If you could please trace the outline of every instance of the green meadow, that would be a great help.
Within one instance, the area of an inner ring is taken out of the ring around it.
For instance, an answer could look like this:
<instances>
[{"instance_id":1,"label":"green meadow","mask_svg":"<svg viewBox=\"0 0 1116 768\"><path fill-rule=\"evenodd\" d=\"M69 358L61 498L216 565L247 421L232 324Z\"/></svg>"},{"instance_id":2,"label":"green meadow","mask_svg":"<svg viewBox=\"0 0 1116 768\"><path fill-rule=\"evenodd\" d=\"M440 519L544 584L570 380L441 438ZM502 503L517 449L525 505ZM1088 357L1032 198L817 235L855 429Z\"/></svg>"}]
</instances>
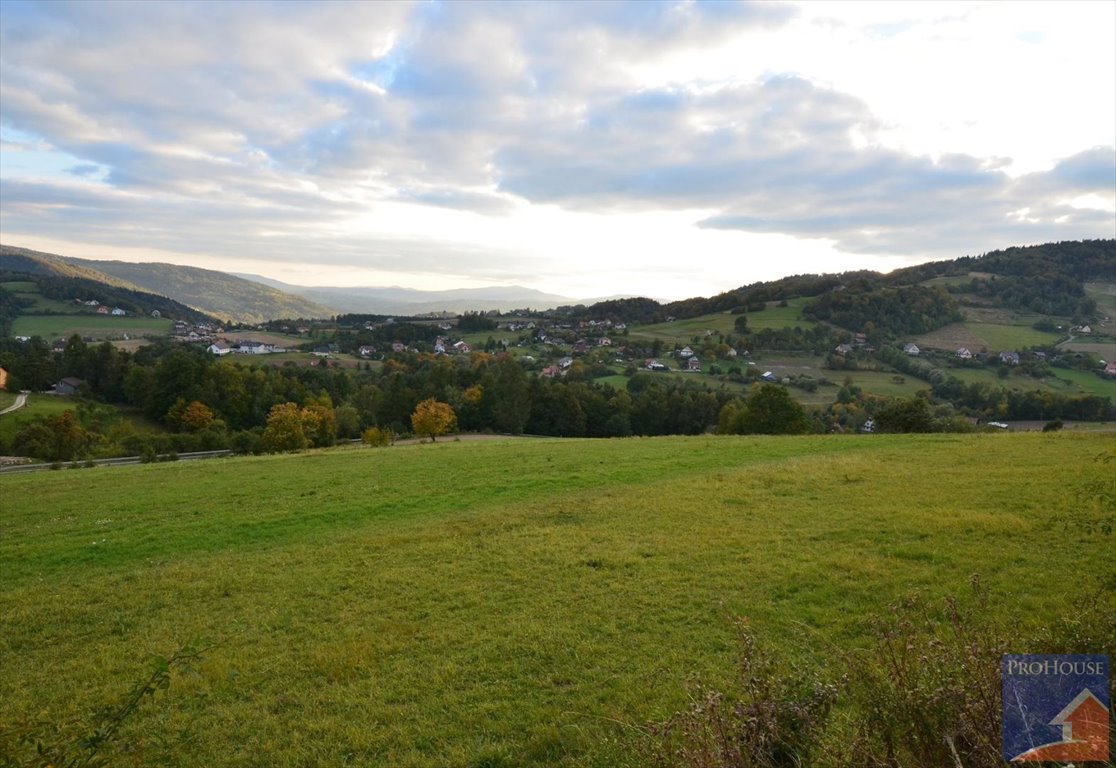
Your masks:
<instances>
[{"instance_id":1,"label":"green meadow","mask_svg":"<svg viewBox=\"0 0 1116 768\"><path fill-rule=\"evenodd\" d=\"M174 325L170 319L131 316L115 317L109 315L87 314L64 314L62 315L21 315L12 322L12 336L39 336L46 338L68 337L74 334L99 338L118 337L123 334L136 335L150 334L157 335L168 335Z\"/></svg>"},{"instance_id":2,"label":"green meadow","mask_svg":"<svg viewBox=\"0 0 1116 768\"><path fill-rule=\"evenodd\" d=\"M124 723L112 765L638 766L645 763L639 727L686 707L694 683L721 684L735 673L734 619L747 616L760 641L805 664L869 642L868 619L917 589L933 602L962 593L976 572L990 592L989 613L1025 628L1051 620L1072 599L1102 585L1111 590L1116 550L1096 525L1111 517L1113 440L1109 434L739 437L457 442L0 476L0 733L28 719L67 724L115 703L149 670L149 658L192 642L207 646L203 659Z\"/></svg>"},{"instance_id":3,"label":"green meadow","mask_svg":"<svg viewBox=\"0 0 1116 768\"><path fill-rule=\"evenodd\" d=\"M70 398L54 396L55 395L34 393L28 395L24 407L16 411L0 416L0 440L6 442L22 429L39 417L50 417L59 415L68 409L72 410L76 409L76 403ZM13 404L16 396L0 392L0 396L7 396L0 408ZM10 398L11 402L6 401Z\"/></svg>"}]
</instances>

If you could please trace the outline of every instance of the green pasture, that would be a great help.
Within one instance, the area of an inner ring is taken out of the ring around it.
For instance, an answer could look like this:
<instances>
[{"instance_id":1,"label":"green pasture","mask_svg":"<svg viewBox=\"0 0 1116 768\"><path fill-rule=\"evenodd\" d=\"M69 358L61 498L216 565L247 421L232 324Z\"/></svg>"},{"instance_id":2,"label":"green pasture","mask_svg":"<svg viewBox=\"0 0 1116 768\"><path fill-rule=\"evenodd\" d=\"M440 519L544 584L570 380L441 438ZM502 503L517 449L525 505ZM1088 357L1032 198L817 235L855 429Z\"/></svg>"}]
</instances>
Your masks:
<instances>
[{"instance_id":1,"label":"green pasture","mask_svg":"<svg viewBox=\"0 0 1116 768\"><path fill-rule=\"evenodd\" d=\"M629 335L634 339L658 339L673 344L690 345L695 337L705 337L710 330L717 334L736 334L734 324L739 315L723 312L664 323L630 326ZM802 319L801 313L802 307L809 299L797 298L788 301L788 307L779 307L777 302L769 302L763 311L747 313L748 328L752 331L793 327L811 328L816 324Z\"/></svg>"},{"instance_id":2,"label":"green pasture","mask_svg":"<svg viewBox=\"0 0 1116 768\"><path fill-rule=\"evenodd\" d=\"M983 383L993 386L1023 391L1028 390L1048 391L1066 396L1093 394L1116 399L1116 381L1103 379L1092 372L1055 368L1051 368L1050 375L1042 379L1025 376L1012 375L1006 378L1000 378L995 370L986 368L953 368L944 370L948 375L967 383Z\"/></svg>"},{"instance_id":3,"label":"green pasture","mask_svg":"<svg viewBox=\"0 0 1116 768\"><path fill-rule=\"evenodd\" d=\"M17 397L16 393L9 392L4 390L0 390L0 410L3 410L15 403Z\"/></svg>"},{"instance_id":4,"label":"green pasture","mask_svg":"<svg viewBox=\"0 0 1116 768\"><path fill-rule=\"evenodd\" d=\"M1052 369L1053 375L1060 379L1067 380L1077 387L1082 393L1106 397L1116 402L1116 379L1105 378L1091 371L1060 369Z\"/></svg>"},{"instance_id":5,"label":"green pasture","mask_svg":"<svg viewBox=\"0 0 1116 768\"><path fill-rule=\"evenodd\" d=\"M123 334L135 335L154 334L169 334L173 327L173 322L168 319L132 316L116 317L109 315L85 314L69 314L65 315L21 315L12 322L12 336L40 336L47 339L61 337L65 338L75 334L97 338L118 337Z\"/></svg>"},{"instance_id":6,"label":"green pasture","mask_svg":"<svg viewBox=\"0 0 1116 768\"><path fill-rule=\"evenodd\" d=\"M816 323L804 320L801 315L802 307L812 299L802 297L787 300L787 307L780 307L777 302L768 302L766 308L759 312L747 312L748 328L753 331L765 329L778 329L797 326L806 329L815 327Z\"/></svg>"},{"instance_id":7,"label":"green pasture","mask_svg":"<svg viewBox=\"0 0 1116 768\"><path fill-rule=\"evenodd\" d=\"M0 442L7 442L28 424L40 416L54 416L60 414L68 409L75 410L77 406L75 401L71 398L45 394L29 394L25 406L16 411L0 416ZM13 403L4 403L0 408L5 407Z\"/></svg>"},{"instance_id":8,"label":"green pasture","mask_svg":"<svg viewBox=\"0 0 1116 768\"><path fill-rule=\"evenodd\" d=\"M1033 346L1046 346L1055 344L1064 337L1060 334L1039 331L1030 326L1040 315L1022 316L1015 323L967 322L953 323L930 333L915 337L914 341L921 347L953 351L964 345L974 351L985 349L991 352L1022 349Z\"/></svg>"},{"instance_id":9,"label":"green pasture","mask_svg":"<svg viewBox=\"0 0 1116 768\"><path fill-rule=\"evenodd\" d=\"M1090 489L1111 486L1111 434L738 437L462 442L0 476L0 730L27 719L64 724L114 704L150 669L148 659L193 641L208 646L203 659L124 724L112 765L643 766L639 726L686 707L694 681L718 686L735 673L734 618L747 616L760 641L806 663L869 642L869 617L916 589L932 601L963 594L975 572L991 593L987 611L1024 629L1046 621L1116 568L1112 537L1090 529L1107 514Z\"/></svg>"},{"instance_id":10,"label":"green pasture","mask_svg":"<svg viewBox=\"0 0 1116 768\"><path fill-rule=\"evenodd\" d=\"M965 327L983 342L990 351L1017 350L1028 347L1054 344L1063 336L1059 334L1040 331L1033 328L1030 323L1022 322L1017 324L965 323ZM1041 317L1036 314L1033 318Z\"/></svg>"}]
</instances>

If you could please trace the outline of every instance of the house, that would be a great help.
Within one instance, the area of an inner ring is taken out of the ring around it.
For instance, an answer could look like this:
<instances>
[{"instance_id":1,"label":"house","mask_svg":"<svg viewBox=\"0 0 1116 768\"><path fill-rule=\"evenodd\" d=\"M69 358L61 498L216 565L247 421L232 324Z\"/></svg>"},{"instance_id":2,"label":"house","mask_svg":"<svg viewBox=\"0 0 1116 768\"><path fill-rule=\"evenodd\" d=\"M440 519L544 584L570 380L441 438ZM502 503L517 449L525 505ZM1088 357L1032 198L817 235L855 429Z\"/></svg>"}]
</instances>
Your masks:
<instances>
[{"instance_id":1,"label":"house","mask_svg":"<svg viewBox=\"0 0 1116 768\"><path fill-rule=\"evenodd\" d=\"M870 433L874 432L875 425L873 418L868 418L861 427L861 431L865 433Z\"/></svg>"},{"instance_id":2,"label":"house","mask_svg":"<svg viewBox=\"0 0 1116 768\"><path fill-rule=\"evenodd\" d=\"M773 372L767 371L762 374L761 378L765 381L771 382L775 382L777 379Z\"/></svg>"},{"instance_id":3,"label":"house","mask_svg":"<svg viewBox=\"0 0 1116 768\"><path fill-rule=\"evenodd\" d=\"M960 347L956 352L956 356L958 359L967 360L972 359L973 355L972 355L971 351L964 347Z\"/></svg>"},{"instance_id":4,"label":"house","mask_svg":"<svg viewBox=\"0 0 1116 768\"><path fill-rule=\"evenodd\" d=\"M375 347L365 345L367 346L361 346L358 351L359 356L364 357L369 357L373 355L376 351Z\"/></svg>"},{"instance_id":5,"label":"house","mask_svg":"<svg viewBox=\"0 0 1116 768\"><path fill-rule=\"evenodd\" d=\"M835 347L834 350L837 354L842 355L847 355L852 352L852 346L846 343L842 343Z\"/></svg>"},{"instance_id":6,"label":"house","mask_svg":"<svg viewBox=\"0 0 1116 768\"><path fill-rule=\"evenodd\" d=\"M66 396L71 396L77 393L84 381L73 377L67 377L58 382L55 386L54 390L55 394Z\"/></svg>"},{"instance_id":7,"label":"house","mask_svg":"<svg viewBox=\"0 0 1116 768\"><path fill-rule=\"evenodd\" d=\"M250 340L240 340L236 351L241 354L267 354L274 351L274 345L263 342Z\"/></svg>"},{"instance_id":8,"label":"house","mask_svg":"<svg viewBox=\"0 0 1116 768\"><path fill-rule=\"evenodd\" d=\"M920 356L920 349L916 344L912 343L907 343L903 348L904 353L910 356Z\"/></svg>"},{"instance_id":9,"label":"house","mask_svg":"<svg viewBox=\"0 0 1116 768\"><path fill-rule=\"evenodd\" d=\"M561 371L557 365L549 365L541 370L540 375L547 378L554 378L560 375Z\"/></svg>"},{"instance_id":10,"label":"house","mask_svg":"<svg viewBox=\"0 0 1116 768\"><path fill-rule=\"evenodd\" d=\"M1018 353L1013 351L1003 351L999 353L1000 362L1014 366L1020 364L1020 358Z\"/></svg>"},{"instance_id":11,"label":"house","mask_svg":"<svg viewBox=\"0 0 1116 768\"><path fill-rule=\"evenodd\" d=\"M471 346L463 340L453 343L454 350L459 354L469 354L472 350Z\"/></svg>"},{"instance_id":12,"label":"house","mask_svg":"<svg viewBox=\"0 0 1116 768\"><path fill-rule=\"evenodd\" d=\"M406 345L400 342L393 342L392 345L392 351L396 353L402 353L406 351Z\"/></svg>"},{"instance_id":13,"label":"house","mask_svg":"<svg viewBox=\"0 0 1116 768\"><path fill-rule=\"evenodd\" d=\"M1116 362L1110 362L1105 365L1103 371L1103 375L1110 377L1116 377Z\"/></svg>"},{"instance_id":14,"label":"house","mask_svg":"<svg viewBox=\"0 0 1116 768\"><path fill-rule=\"evenodd\" d=\"M693 372L701 372L700 359L695 356L691 356L687 361L687 370Z\"/></svg>"},{"instance_id":15,"label":"house","mask_svg":"<svg viewBox=\"0 0 1116 768\"><path fill-rule=\"evenodd\" d=\"M573 362L573 358L568 356L560 359L558 363L559 369L565 370L571 367Z\"/></svg>"},{"instance_id":16,"label":"house","mask_svg":"<svg viewBox=\"0 0 1116 768\"><path fill-rule=\"evenodd\" d=\"M695 354L693 350L688 346L681 348L678 354L683 359L688 359Z\"/></svg>"},{"instance_id":17,"label":"house","mask_svg":"<svg viewBox=\"0 0 1116 768\"><path fill-rule=\"evenodd\" d=\"M735 348L729 347L725 353L725 357L730 358L735 358L739 355Z\"/></svg>"},{"instance_id":18,"label":"house","mask_svg":"<svg viewBox=\"0 0 1116 768\"><path fill-rule=\"evenodd\" d=\"M107 306L102 305L97 307L96 312L98 314L105 315L109 315L109 310Z\"/></svg>"},{"instance_id":19,"label":"house","mask_svg":"<svg viewBox=\"0 0 1116 768\"><path fill-rule=\"evenodd\" d=\"M0 390L2 390L6 387L8 376L8 372L0 366Z\"/></svg>"},{"instance_id":20,"label":"house","mask_svg":"<svg viewBox=\"0 0 1116 768\"><path fill-rule=\"evenodd\" d=\"M122 316L126 315L126 311L118 307L116 307L111 311L111 315L116 316Z\"/></svg>"},{"instance_id":21,"label":"house","mask_svg":"<svg viewBox=\"0 0 1116 768\"><path fill-rule=\"evenodd\" d=\"M600 337L597 343L599 347L608 347L612 345L611 339L607 337Z\"/></svg>"},{"instance_id":22,"label":"house","mask_svg":"<svg viewBox=\"0 0 1116 768\"><path fill-rule=\"evenodd\" d=\"M653 359L646 360L645 366L647 370L652 371L665 371L669 370L667 366L658 361Z\"/></svg>"},{"instance_id":23,"label":"house","mask_svg":"<svg viewBox=\"0 0 1116 768\"><path fill-rule=\"evenodd\" d=\"M161 312L156 309L151 311L150 316L153 318L158 319L162 317Z\"/></svg>"},{"instance_id":24,"label":"house","mask_svg":"<svg viewBox=\"0 0 1116 768\"><path fill-rule=\"evenodd\" d=\"M232 353L232 350L227 343L221 342L216 342L207 347L207 352L215 355L222 356Z\"/></svg>"},{"instance_id":25,"label":"house","mask_svg":"<svg viewBox=\"0 0 1116 768\"><path fill-rule=\"evenodd\" d=\"M329 357L331 354L331 348L328 346L321 346L313 349L311 354L317 357Z\"/></svg>"},{"instance_id":26,"label":"house","mask_svg":"<svg viewBox=\"0 0 1116 768\"><path fill-rule=\"evenodd\" d=\"M867 343L867 338L866 334L862 333L855 333L854 336L854 343L858 345L862 345Z\"/></svg>"}]
</instances>

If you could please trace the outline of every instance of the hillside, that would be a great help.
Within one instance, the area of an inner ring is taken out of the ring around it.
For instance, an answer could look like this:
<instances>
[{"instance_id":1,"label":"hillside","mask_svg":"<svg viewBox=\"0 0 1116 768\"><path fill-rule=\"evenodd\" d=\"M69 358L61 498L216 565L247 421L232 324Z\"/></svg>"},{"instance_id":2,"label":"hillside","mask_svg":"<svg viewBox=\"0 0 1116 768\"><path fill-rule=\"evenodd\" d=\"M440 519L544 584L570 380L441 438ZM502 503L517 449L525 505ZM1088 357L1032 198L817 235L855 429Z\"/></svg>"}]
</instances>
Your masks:
<instances>
[{"instance_id":1,"label":"hillside","mask_svg":"<svg viewBox=\"0 0 1116 768\"><path fill-rule=\"evenodd\" d=\"M115 261L90 261L67 258L67 262L73 265L89 266L110 276L139 286L149 291L172 297L209 315L239 323L256 323L278 318L321 318L336 314L336 310L313 301L219 271L160 263L131 263Z\"/></svg>"},{"instance_id":2,"label":"hillside","mask_svg":"<svg viewBox=\"0 0 1116 768\"><path fill-rule=\"evenodd\" d=\"M125 289L168 297L192 308L203 315L243 323L256 323L276 318L303 317L326 317L335 314L333 310L302 298L218 271L160 263L133 263L79 259L10 246L0 245L0 270L30 274L77 278Z\"/></svg>"},{"instance_id":3,"label":"hillside","mask_svg":"<svg viewBox=\"0 0 1116 768\"><path fill-rule=\"evenodd\" d=\"M80 265L70 265L59 257L0 245L0 335L40 335L46 338L74 333L98 336L100 330L163 335L170 329L170 319L207 323L213 319L203 313L167 297L148 292L129 282ZM94 309L79 302L96 301L100 306L123 309L129 319L99 316Z\"/></svg>"},{"instance_id":4,"label":"hillside","mask_svg":"<svg viewBox=\"0 0 1116 768\"><path fill-rule=\"evenodd\" d=\"M967 594L975 573L986 592L981 617L1009 623L1013 653L1040 652L1026 638L1085 596L1109 589L1116 559L1097 492L1112 499L1111 435L865 436L467 442L61 472L3 478L0 640L8 662L0 666L0 724L40 720L65 724L119 701L149 670L149 659L191 643L207 648L191 674L178 674L126 722L109 761L113 765L603 766L646 767L647 726L690 704L696 683L723 688L739 661L735 621L745 616L759 643L796 664L795 675L830 674L843 654L873 646L872 619L917 590L936 615L948 595L975 609ZM1095 629L1076 617L1079 638Z\"/></svg>"}]
</instances>

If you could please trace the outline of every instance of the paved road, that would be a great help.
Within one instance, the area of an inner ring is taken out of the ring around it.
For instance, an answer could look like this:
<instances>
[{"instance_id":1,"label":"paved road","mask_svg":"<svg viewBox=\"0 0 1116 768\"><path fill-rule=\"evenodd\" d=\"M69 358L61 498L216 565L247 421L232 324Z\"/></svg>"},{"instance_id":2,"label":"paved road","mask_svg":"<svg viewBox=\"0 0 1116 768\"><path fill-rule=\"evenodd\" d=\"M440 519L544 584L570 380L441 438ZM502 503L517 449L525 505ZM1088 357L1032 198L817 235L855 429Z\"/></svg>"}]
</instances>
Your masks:
<instances>
[{"instance_id":1,"label":"paved road","mask_svg":"<svg viewBox=\"0 0 1116 768\"><path fill-rule=\"evenodd\" d=\"M0 415L15 411L21 408L25 405L27 398L26 394L20 393L17 397L15 403L11 406L0 411Z\"/></svg>"}]
</instances>

